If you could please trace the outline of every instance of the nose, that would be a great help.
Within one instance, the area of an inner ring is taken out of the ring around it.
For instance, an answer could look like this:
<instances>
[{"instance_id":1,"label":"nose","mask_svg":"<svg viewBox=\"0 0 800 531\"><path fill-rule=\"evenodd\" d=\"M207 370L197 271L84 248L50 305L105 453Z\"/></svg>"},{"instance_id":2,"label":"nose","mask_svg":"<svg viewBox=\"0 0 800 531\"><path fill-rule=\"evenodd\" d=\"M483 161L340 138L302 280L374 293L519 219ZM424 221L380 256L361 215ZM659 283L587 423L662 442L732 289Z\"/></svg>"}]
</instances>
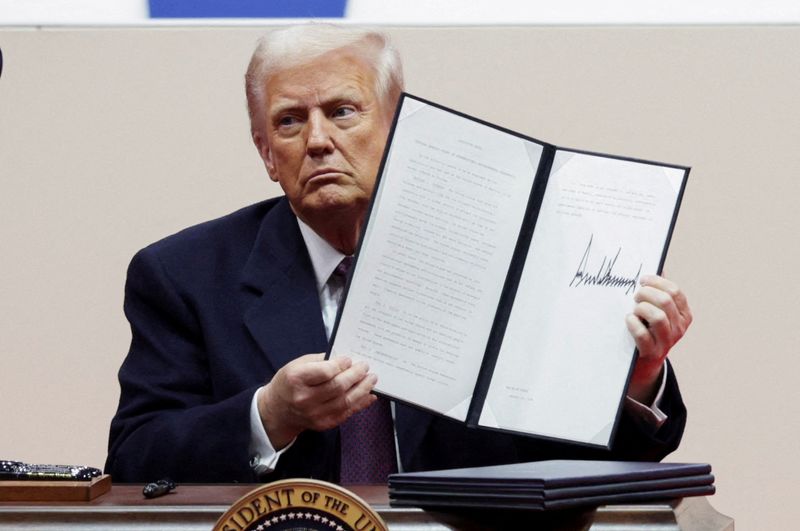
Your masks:
<instances>
[{"instance_id":1,"label":"nose","mask_svg":"<svg viewBox=\"0 0 800 531\"><path fill-rule=\"evenodd\" d=\"M308 127L307 138L307 153L311 156L319 156L331 153L334 149L334 144L330 129L332 125L326 115L320 109L316 109L309 114L307 126Z\"/></svg>"}]
</instances>

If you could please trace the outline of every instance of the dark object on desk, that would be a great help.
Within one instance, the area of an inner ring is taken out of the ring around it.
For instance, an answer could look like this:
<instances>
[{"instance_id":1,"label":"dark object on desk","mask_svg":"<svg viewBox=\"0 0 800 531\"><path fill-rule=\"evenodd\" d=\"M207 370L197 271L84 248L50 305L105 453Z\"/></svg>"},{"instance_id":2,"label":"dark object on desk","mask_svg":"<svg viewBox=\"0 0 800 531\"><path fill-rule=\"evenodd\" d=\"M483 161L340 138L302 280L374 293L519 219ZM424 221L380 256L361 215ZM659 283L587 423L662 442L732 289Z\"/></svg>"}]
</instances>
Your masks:
<instances>
[{"instance_id":1,"label":"dark object on desk","mask_svg":"<svg viewBox=\"0 0 800 531\"><path fill-rule=\"evenodd\" d=\"M176 488L176 484L169 479L163 479L156 482L152 482L145 485L142 492L145 498L151 499L165 495Z\"/></svg>"},{"instance_id":2,"label":"dark object on desk","mask_svg":"<svg viewBox=\"0 0 800 531\"><path fill-rule=\"evenodd\" d=\"M389 477L389 489L390 501L393 506L405 506L501 509L520 509L538 511L671 499L714 494L715 489L710 464L698 464L602 461L555 460L498 466L400 474L394 474Z\"/></svg>"},{"instance_id":3,"label":"dark object on desk","mask_svg":"<svg viewBox=\"0 0 800 531\"><path fill-rule=\"evenodd\" d=\"M26 481L31 480L64 481L89 481L102 475L102 472L96 468L84 466L70 465L28 464L16 461L0 460L0 480Z\"/></svg>"}]
</instances>

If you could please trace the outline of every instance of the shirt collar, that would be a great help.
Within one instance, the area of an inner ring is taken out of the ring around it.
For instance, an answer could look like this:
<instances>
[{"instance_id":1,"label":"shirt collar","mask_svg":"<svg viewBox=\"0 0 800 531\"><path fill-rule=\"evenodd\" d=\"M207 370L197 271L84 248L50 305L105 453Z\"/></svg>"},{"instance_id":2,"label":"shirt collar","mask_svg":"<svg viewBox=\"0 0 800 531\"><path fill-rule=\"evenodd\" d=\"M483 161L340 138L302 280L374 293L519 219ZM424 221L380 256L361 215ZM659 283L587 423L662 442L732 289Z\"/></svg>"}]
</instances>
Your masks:
<instances>
[{"instance_id":1,"label":"shirt collar","mask_svg":"<svg viewBox=\"0 0 800 531\"><path fill-rule=\"evenodd\" d=\"M345 255L334 248L324 239L305 223L301 219L297 218L300 230L308 251L314 271L318 289L318 293L321 293L331 275Z\"/></svg>"}]
</instances>

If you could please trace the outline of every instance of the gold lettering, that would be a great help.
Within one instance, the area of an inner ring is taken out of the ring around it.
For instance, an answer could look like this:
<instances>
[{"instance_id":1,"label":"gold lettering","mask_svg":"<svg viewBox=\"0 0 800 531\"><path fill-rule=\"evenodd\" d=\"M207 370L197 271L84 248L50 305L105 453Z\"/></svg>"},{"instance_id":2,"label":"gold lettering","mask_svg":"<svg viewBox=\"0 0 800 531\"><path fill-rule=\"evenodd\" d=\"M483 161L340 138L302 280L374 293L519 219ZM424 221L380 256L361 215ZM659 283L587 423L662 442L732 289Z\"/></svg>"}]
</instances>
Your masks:
<instances>
[{"instance_id":1,"label":"gold lettering","mask_svg":"<svg viewBox=\"0 0 800 531\"><path fill-rule=\"evenodd\" d=\"M243 507L238 510L236 514L245 522L245 525L255 520L255 512L248 507Z\"/></svg>"},{"instance_id":2,"label":"gold lettering","mask_svg":"<svg viewBox=\"0 0 800 531\"><path fill-rule=\"evenodd\" d=\"M236 519L237 515L238 514L232 514L229 520L231 522L241 531L244 529L244 525L239 523Z\"/></svg>"},{"instance_id":3,"label":"gold lettering","mask_svg":"<svg viewBox=\"0 0 800 531\"><path fill-rule=\"evenodd\" d=\"M282 506L279 494L276 494L274 498L270 496L270 493L265 493L264 498L268 506L268 511L271 512L273 511L273 504L279 508L283 507Z\"/></svg>"},{"instance_id":4,"label":"gold lettering","mask_svg":"<svg viewBox=\"0 0 800 531\"><path fill-rule=\"evenodd\" d=\"M347 515L347 510L349 507L349 505L341 500L328 495L325 495L325 507L334 511L338 511L341 515Z\"/></svg>"},{"instance_id":5,"label":"gold lettering","mask_svg":"<svg viewBox=\"0 0 800 531\"><path fill-rule=\"evenodd\" d=\"M369 531L377 531L377 530L373 522L366 515L362 513L354 525L354 529L357 531L365 531L369 528Z\"/></svg>"},{"instance_id":6,"label":"gold lettering","mask_svg":"<svg viewBox=\"0 0 800 531\"><path fill-rule=\"evenodd\" d=\"M294 489L292 488L288 488L286 489L282 489L281 492L284 496L285 497L287 506L292 506L292 500L291 498L294 493Z\"/></svg>"},{"instance_id":7,"label":"gold lettering","mask_svg":"<svg viewBox=\"0 0 800 531\"><path fill-rule=\"evenodd\" d=\"M252 499L251 506L255 511L257 515L262 515L266 513L266 509L261 505L261 499L257 498L253 500Z\"/></svg>"}]
</instances>

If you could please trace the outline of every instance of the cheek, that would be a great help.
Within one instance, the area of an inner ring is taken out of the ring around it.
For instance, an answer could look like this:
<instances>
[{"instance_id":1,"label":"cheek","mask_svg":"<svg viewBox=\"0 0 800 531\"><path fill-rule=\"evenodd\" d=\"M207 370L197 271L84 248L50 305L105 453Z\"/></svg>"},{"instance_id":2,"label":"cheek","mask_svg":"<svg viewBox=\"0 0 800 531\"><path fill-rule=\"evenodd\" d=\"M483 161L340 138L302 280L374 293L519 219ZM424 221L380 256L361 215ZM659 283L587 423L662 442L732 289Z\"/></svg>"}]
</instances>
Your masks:
<instances>
[{"instance_id":1,"label":"cheek","mask_svg":"<svg viewBox=\"0 0 800 531\"><path fill-rule=\"evenodd\" d=\"M382 157L385 145L384 140L377 140L373 137L366 140L360 151L363 155L363 170L367 178L372 179L376 178Z\"/></svg>"},{"instance_id":2,"label":"cheek","mask_svg":"<svg viewBox=\"0 0 800 531\"><path fill-rule=\"evenodd\" d=\"M273 151L273 163L282 183L287 184L291 184L296 180L303 161L304 151L291 146L281 146L281 148Z\"/></svg>"}]
</instances>

